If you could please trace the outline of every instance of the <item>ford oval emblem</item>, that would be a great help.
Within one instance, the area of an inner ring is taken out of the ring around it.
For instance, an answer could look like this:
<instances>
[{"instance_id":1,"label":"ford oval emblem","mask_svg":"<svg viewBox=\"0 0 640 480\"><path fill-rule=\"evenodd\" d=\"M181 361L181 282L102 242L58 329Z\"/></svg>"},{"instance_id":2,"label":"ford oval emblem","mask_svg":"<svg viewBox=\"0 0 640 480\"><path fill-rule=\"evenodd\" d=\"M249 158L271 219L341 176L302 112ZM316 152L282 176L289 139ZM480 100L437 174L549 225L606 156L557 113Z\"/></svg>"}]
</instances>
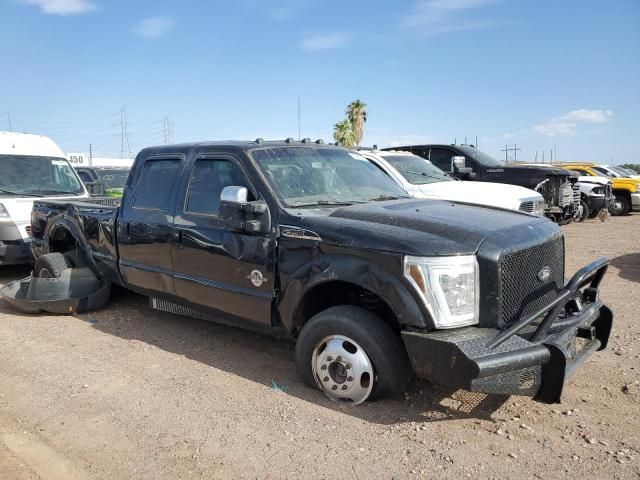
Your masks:
<instances>
[{"instance_id":1,"label":"ford oval emblem","mask_svg":"<svg viewBox=\"0 0 640 480\"><path fill-rule=\"evenodd\" d=\"M538 272L537 277L539 281L544 282L548 281L550 279L551 275L551 270L549 266L545 266Z\"/></svg>"}]
</instances>

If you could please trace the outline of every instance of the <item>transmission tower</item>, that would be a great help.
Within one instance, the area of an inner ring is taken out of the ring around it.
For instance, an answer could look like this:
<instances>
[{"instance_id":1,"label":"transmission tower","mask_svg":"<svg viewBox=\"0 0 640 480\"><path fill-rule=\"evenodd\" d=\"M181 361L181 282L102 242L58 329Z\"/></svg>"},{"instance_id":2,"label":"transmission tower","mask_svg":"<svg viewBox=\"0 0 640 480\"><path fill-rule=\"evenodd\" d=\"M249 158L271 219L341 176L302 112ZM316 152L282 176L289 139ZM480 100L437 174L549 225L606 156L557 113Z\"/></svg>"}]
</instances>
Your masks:
<instances>
[{"instance_id":1,"label":"transmission tower","mask_svg":"<svg viewBox=\"0 0 640 480\"><path fill-rule=\"evenodd\" d=\"M121 145L120 158L124 158L125 146L128 153L128 158L132 157L131 151L127 129L127 123L126 108L122 108L120 112L121 141Z\"/></svg>"},{"instance_id":2,"label":"transmission tower","mask_svg":"<svg viewBox=\"0 0 640 480\"><path fill-rule=\"evenodd\" d=\"M522 150L520 149L522 148L517 148L517 144L514 144L510 145L505 145L505 149L504 149L500 151L505 152L505 162L513 161L517 161L517 152Z\"/></svg>"}]
</instances>

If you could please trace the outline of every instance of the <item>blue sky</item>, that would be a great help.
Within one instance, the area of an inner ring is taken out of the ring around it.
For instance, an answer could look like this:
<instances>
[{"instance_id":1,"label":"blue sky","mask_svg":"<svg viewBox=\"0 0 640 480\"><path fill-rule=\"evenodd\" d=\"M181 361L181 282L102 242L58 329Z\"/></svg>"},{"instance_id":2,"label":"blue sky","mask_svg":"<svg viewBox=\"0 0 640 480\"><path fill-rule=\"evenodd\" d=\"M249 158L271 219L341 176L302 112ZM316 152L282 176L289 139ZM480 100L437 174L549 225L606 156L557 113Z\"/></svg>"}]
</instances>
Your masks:
<instances>
[{"instance_id":1,"label":"blue sky","mask_svg":"<svg viewBox=\"0 0 640 480\"><path fill-rule=\"evenodd\" d=\"M521 147L518 158L533 160L555 147L561 160L588 160L619 163L640 161L640 1L451 0L363 1L314 0L124 1L86 0L0 0L0 57L3 65L0 86L0 129L8 129L8 111L13 129L51 135L68 152L87 151L91 142L97 155L121 155L121 109L126 108L129 148L134 154L140 147L164 142L163 116L169 115L174 141L297 137L297 97L302 99L302 137L331 139L332 125L344 116L344 107L356 97L368 104L365 143L389 146L403 143L468 141L499 157L506 143Z\"/></svg>"}]
</instances>

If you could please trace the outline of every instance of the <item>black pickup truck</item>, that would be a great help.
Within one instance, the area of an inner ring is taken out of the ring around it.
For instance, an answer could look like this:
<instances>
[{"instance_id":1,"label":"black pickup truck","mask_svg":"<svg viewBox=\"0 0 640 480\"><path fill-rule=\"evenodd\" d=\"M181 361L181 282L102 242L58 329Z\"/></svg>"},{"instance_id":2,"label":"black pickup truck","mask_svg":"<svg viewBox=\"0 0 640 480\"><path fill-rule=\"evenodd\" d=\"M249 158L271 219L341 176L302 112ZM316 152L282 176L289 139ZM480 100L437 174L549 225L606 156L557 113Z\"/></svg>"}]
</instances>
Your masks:
<instances>
[{"instance_id":1,"label":"black pickup truck","mask_svg":"<svg viewBox=\"0 0 640 480\"><path fill-rule=\"evenodd\" d=\"M459 179L510 184L526 187L540 192L545 201L545 215L560 224L568 223L579 218L581 214L580 197L579 187L575 185L578 176L563 168L544 168L528 165L508 164L501 162L471 145L450 145L435 144L431 145L416 145L388 148L383 150L400 150L409 151L430 161L443 171L451 173Z\"/></svg>"},{"instance_id":2,"label":"black pickup truck","mask_svg":"<svg viewBox=\"0 0 640 480\"><path fill-rule=\"evenodd\" d=\"M32 229L36 265L33 276L54 279L68 270L89 269L101 283L115 283L150 297L151 307L202 319L210 319L296 341L296 366L305 384L321 389L329 398L357 404L366 400L399 394L413 375L452 387L492 393L528 395L544 402L558 402L567 377L592 353L606 347L613 314L600 300L597 289L609 263L605 257L592 262L565 283L564 239L556 224L528 214L443 201L411 199L382 172L356 152L310 140L267 142L260 139L250 142L209 142L147 148L138 153L119 208L81 203L45 201L34 202Z\"/></svg>"}]
</instances>

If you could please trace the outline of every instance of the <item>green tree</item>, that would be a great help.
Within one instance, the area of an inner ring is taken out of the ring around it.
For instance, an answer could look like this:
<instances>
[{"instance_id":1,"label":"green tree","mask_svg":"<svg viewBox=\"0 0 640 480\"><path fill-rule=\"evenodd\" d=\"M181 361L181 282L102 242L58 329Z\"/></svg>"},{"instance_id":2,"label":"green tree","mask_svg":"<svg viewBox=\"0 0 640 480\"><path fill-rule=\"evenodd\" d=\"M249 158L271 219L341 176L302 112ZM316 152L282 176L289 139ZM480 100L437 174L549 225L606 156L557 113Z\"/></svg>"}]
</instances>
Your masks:
<instances>
[{"instance_id":1,"label":"green tree","mask_svg":"<svg viewBox=\"0 0 640 480\"><path fill-rule=\"evenodd\" d=\"M353 132L355 145L359 147L364 136L364 127L367 120L367 105L363 102L359 100L355 100L349 104L346 110L347 118L351 126Z\"/></svg>"},{"instance_id":2,"label":"green tree","mask_svg":"<svg viewBox=\"0 0 640 480\"><path fill-rule=\"evenodd\" d=\"M348 148L352 148L356 145L356 141L353 129L351 123L347 118L338 122L334 126L334 133L333 135L335 140L344 146Z\"/></svg>"}]
</instances>

